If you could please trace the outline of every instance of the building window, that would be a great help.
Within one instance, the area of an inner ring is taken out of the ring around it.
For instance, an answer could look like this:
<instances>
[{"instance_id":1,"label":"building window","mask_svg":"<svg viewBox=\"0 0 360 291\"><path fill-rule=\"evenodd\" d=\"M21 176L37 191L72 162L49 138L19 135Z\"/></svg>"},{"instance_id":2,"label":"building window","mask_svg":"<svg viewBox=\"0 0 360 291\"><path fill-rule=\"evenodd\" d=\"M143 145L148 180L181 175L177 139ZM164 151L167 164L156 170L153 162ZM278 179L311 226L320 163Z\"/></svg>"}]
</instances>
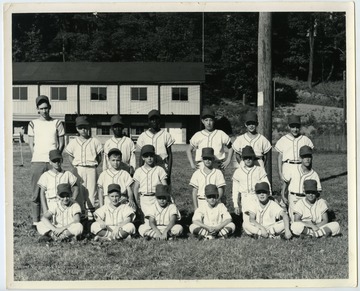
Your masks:
<instances>
[{"instance_id":1,"label":"building window","mask_svg":"<svg viewBox=\"0 0 360 291\"><path fill-rule=\"evenodd\" d=\"M65 87L51 87L51 100L58 100L62 101L63 100L67 100L67 88Z\"/></svg>"},{"instance_id":2,"label":"building window","mask_svg":"<svg viewBox=\"0 0 360 291\"><path fill-rule=\"evenodd\" d=\"M107 100L107 92L106 87L91 87L91 101L102 101Z\"/></svg>"},{"instance_id":3,"label":"building window","mask_svg":"<svg viewBox=\"0 0 360 291\"><path fill-rule=\"evenodd\" d=\"M142 88L136 87L132 87L131 90L131 101L147 101L147 88L141 87Z\"/></svg>"},{"instance_id":4,"label":"building window","mask_svg":"<svg viewBox=\"0 0 360 291\"><path fill-rule=\"evenodd\" d=\"M175 101L188 101L188 88L172 88L172 100Z\"/></svg>"},{"instance_id":5,"label":"building window","mask_svg":"<svg viewBox=\"0 0 360 291\"><path fill-rule=\"evenodd\" d=\"M28 92L27 87L13 87L13 100L28 100Z\"/></svg>"}]
</instances>

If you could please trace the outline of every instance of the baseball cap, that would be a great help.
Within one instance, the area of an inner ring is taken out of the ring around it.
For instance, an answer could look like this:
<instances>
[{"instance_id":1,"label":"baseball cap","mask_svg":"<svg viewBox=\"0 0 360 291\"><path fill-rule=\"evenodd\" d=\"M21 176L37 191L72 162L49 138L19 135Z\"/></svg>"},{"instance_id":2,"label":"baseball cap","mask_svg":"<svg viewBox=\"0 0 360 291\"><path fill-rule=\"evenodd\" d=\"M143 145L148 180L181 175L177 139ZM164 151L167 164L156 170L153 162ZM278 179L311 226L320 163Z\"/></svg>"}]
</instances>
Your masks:
<instances>
[{"instance_id":1,"label":"baseball cap","mask_svg":"<svg viewBox=\"0 0 360 291\"><path fill-rule=\"evenodd\" d=\"M155 116L160 117L160 112L158 110L154 109L152 110L148 113L148 117L149 119Z\"/></svg>"},{"instance_id":2,"label":"baseball cap","mask_svg":"<svg viewBox=\"0 0 360 291\"><path fill-rule=\"evenodd\" d=\"M110 149L108 153L108 157L109 157L113 154L122 155L122 152L117 148L113 148L111 149Z\"/></svg>"},{"instance_id":3,"label":"baseball cap","mask_svg":"<svg viewBox=\"0 0 360 291\"><path fill-rule=\"evenodd\" d=\"M89 120L88 122L87 116L78 116L75 121L76 125L76 127L80 126L83 125L81 126L86 126L90 125Z\"/></svg>"},{"instance_id":4,"label":"baseball cap","mask_svg":"<svg viewBox=\"0 0 360 291\"><path fill-rule=\"evenodd\" d=\"M61 154L60 150L54 149L56 150L51 150L49 153L49 160L52 161L57 159L61 159L62 158L62 154Z\"/></svg>"},{"instance_id":5,"label":"baseball cap","mask_svg":"<svg viewBox=\"0 0 360 291\"><path fill-rule=\"evenodd\" d=\"M258 117L256 113L254 112L247 112L245 116L245 123L253 121L251 122L258 122Z\"/></svg>"},{"instance_id":6,"label":"baseball cap","mask_svg":"<svg viewBox=\"0 0 360 291\"><path fill-rule=\"evenodd\" d=\"M288 123L289 125L293 124L297 124L299 125L301 124L301 120L300 116L296 115L290 115L288 118Z\"/></svg>"},{"instance_id":7,"label":"baseball cap","mask_svg":"<svg viewBox=\"0 0 360 291\"><path fill-rule=\"evenodd\" d=\"M66 193L68 194L72 194L71 188L70 184L66 183L62 183L57 186L57 194L61 197L66 195L62 195Z\"/></svg>"},{"instance_id":8,"label":"baseball cap","mask_svg":"<svg viewBox=\"0 0 360 291\"><path fill-rule=\"evenodd\" d=\"M254 157L256 156L254 151L252 147L250 146L245 146L242 150L242 154L241 154L243 158L246 157Z\"/></svg>"},{"instance_id":9,"label":"baseball cap","mask_svg":"<svg viewBox=\"0 0 360 291\"><path fill-rule=\"evenodd\" d=\"M214 149L210 147L205 147L207 148L203 148L202 151L202 158L206 157L210 158L214 158Z\"/></svg>"},{"instance_id":10,"label":"baseball cap","mask_svg":"<svg viewBox=\"0 0 360 291\"><path fill-rule=\"evenodd\" d=\"M124 124L122 120L122 117L119 115L115 115L111 117L111 124L112 126L116 124L124 125L122 124Z\"/></svg>"},{"instance_id":11,"label":"baseball cap","mask_svg":"<svg viewBox=\"0 0 360 291\"><path fill-rule=\"evenodd\" d=\"M205 196L216 195L218 195L218 190L216 186L217 185L211 184L209 184L205 186Z\"/></svg>"},{"instance_id":12,"label":"baseball cap","mask_svg":"<svg viewBox=\"0 0 360 291\"><path fill-rule=\"evenodd\" d=\"M255 185L255 192L258 193L268 193L270 192L270 188L268 183L266 182L261 182L256 184Z\"/></svg>"},{"instance_id":13,"label":"baseball cap","mask_svg":"<svg viewBox=\"0 0 360 291\"><path fill-rule=\"evenodd\" d=\"M206 109L203 109L201 116L202 119L205 119L207 117L215 118L215 114L214 111L209 108L204 108Z\"/></svg>"},{"instance_id":14,"label":"baseball cap","mask_svg":"<svg viewBox=\"0 0 360 291\"><path fill-rule=\"evenodd\" d=\"M306 145L305 145L301 147L299 151L300 158L301 157L308 155L312 155L313 153L313 152L312 148Z\"/></svg>"},{"instance_id":15,"label":"baseball cap","mask_svg":"<svg viewBox=\"0 0 360 291\"><path fill-rule=\"evenodd\" d=\"M110 193L115 192L119 192L120 194L121 190L120 185L118 184L110 184L108 187L108 191L106 192Z\"/></svg>"},{"instance_id":16,"label":"baseball cap","mask_svg":"<svg viewBox=\"0 0 360 291\"><path fill-rule=\"evenodd\" d=\"M49 106L50 104L49 99L48 97L44 95L41 95L37 97L36 100L36 105L37 107L42 103L46 102Z\"/></svg>"},{"instance_id":17,"label":"baseball cap","mask_svg":"<svg viewBox=\"0 0 360 291\"><path fill-rule=\"evenodd\" d=\"M155 149L153 145L144 145L141 149L141 156L143 156L145 154L150 153L155 154Z\"/></svg>"},{"instance_id":18,"label":"baseball cap","mask_svg":"<svg viewBox=\"0 0 360 291\"><path fill-rule=\"evenodd\" d=\"M156 186L155 195L157 197L168 197L170 196L169 191L169 187L166 185L159 184Z\"/></svg>"},{"instance_id":19,"label":"baseball cap","mask_svg":"<svg viewBox=\"0 0 360 291\"><path fill-rule=\"evenodd\" d=\"M317 181L315 180L311 180L311 179L309 180L305 180L304 183L304 192L318 192L317 187Z\"/></svg>"}]
</instances>

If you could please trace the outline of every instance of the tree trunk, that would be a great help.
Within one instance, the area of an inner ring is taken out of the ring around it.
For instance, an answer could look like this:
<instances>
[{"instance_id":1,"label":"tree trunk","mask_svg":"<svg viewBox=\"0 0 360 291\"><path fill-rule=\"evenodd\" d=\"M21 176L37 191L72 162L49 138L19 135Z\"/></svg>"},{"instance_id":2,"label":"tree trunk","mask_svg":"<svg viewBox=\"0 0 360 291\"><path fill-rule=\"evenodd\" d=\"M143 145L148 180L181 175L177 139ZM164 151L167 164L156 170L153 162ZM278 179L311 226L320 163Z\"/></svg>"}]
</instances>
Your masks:
<instances>
[{"instance_id":1,"label":"tree trunk","mask_svg":"<svg viewBox=\"0 0 360 291\"><path fill-rule=\"evenodd\" d=\"M258 108L259 130L271 143L272 139L272 71L271 48L271 40L272 22L271 24L272 14L269 12L259 12L259 19L258 42ZM267 157L266 172L271 184L272 182L272 167L271 150Z\"/></svg>"},{"instance_id":2,"label":"tree trunk","mask_svg":"<svg viewBox=\"0 0 360 291\"><path fill-rule=\"evenodd\" d=\"M313 69L314 55L314 42L315 38L314 33L314 23L311 23L311 25L309 31L309 44L310 48L309 59L309 63L308 78L307 82L308 84L308 88L312 88Z\"/></svg>"}]
</instances>

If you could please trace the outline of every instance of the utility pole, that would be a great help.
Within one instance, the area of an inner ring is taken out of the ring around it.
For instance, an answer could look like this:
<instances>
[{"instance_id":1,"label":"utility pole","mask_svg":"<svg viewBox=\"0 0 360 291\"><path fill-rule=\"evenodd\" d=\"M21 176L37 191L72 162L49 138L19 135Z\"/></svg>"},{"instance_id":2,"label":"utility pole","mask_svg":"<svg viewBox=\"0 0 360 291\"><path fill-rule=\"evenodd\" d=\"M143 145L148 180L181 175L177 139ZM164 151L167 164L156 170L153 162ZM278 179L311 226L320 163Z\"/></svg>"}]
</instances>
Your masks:
<instances>
[{"instance_id":1,"label":"utility pole","mask_svg":"<svg viewBox=\"0 0 360 291\"><path fill-rule=\"evenodd\" d=\"M272 72L271 49L272 15L271 12L260 12L259 15L258 42L258 100L257 104L258 108L259 130L271 143L272 141ZM272 156L270 151L267 155L267 159L266 170L270 183L272 183Z\"/></svg>"}]
</instances>

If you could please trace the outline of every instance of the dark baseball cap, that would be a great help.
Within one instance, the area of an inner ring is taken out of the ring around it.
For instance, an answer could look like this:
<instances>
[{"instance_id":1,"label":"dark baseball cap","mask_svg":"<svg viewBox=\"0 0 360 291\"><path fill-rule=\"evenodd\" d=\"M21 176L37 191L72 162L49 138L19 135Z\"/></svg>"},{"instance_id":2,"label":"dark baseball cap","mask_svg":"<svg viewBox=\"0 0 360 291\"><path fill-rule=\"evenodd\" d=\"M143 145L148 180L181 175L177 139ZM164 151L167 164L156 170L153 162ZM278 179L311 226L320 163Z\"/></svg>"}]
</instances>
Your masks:
<instances>
[{"instance_id":1,"label":"dark baseball cap","mask_svg":"<svg viewBox=\"0 0 360 291\"><path fill-rule=\"evenodd\" d=\"M158 184L156 187L155 194L156 197L169 197L170 195L169 190L169 186L167 185Z\"/></svg>"},{"instance_id":2,"label":"dark baseball cap","mask_svg":"<svg viewBox=\"0 0 360 291\"><path fill-rule=\"evenodd\" d=\"M149 153L154 154L155 154L155 149L153 145L144 145L141 149L141 156L142 156Z\"/></svg>"},{"instance_id":3,"label":"dark baseball cap","mask_svg":"<svg viewBox=\"0 0 360 291\"><path fill-rule=\"evenodd\" d=\"M117 192L121 193L121 189L119 184L110 184L108 187L107 193L108 191L108 193Z\"/></svg>"},{"instance_id":4,"label":"dark baseball cap","mask_svg":"<svg viewBox=\"0 0 360 291\"><path fill-rule=\"evenodd\" d=\"M111 117L111 124L112 126L116 124L124 125L123 120L122 122L122 117L119 115L115 115Z\"/></svg>"},{"instance_id":5,"label":"dark baseball cap","mask_svg":"<svg viewBox=\"0 0 360 291\"><path fill-rule=\"evenodd\" d=\"M37 107L42 103L46 102L49 106L50 104L49 99L48 97L44 95L41 95L37 97L36 100L36 105Z\"/></svg>"},{"instance_id":6,"label":"dark baseball cap","mask_svg":"<svg viewBox=\"0 0 360 291\"><path fill-rule=\"evenodd\" d=\"M89 126L90 124L87 118L87 116L78 116L75 121L76 127L81 126Z\"/></svg>"},{"instance_id":7,"label":"dark baseball cap","mask_svg":"<svg viewBox=\"0 0 360 291\"><path fill-rule=\"evenodd\" d=\"M215 114L214 111L209 108L204 108L201 115L201 118L204 119L208 117L215 118Z\"/></svg>"},{"instance_id":8,"label":"dark baseball cap","mask_svg":"<svg viewBox=\"0 0 360 291\"><path fill-rule=\"evenodd\" d=\"M256 113L254 112L247 112L245 116L245 123L250 122L258 122L258 117Z\"/></svg>"},{"instance_id":9,"label":"dark baseball cap","mask_svg":"<svg viewBox=\"0 0 360 291\"><path fill-rule=\"evenodd\" d=\"M304 146L302 146L299 151L300 158L301 157L308 155L312 155L313 153L313 152L312 148L306 145Z\"/></svg>"},{"instance_id":10,"label":"dark baseball cap","mask_svg":"<svg viewBox=\"0 0 360 291\"><path fill-rule=\"evenodd\" d=\"M71 188L70 184L66 183L62 183L57 186L57 193L60 197L62 196L66 196L63 194L67 193L68 194L72 194Z\"/></svg>"},{"instance_id":11,"label":"dark baseball cap","mask_svg":"<svg viewBox=\"0 0 360 291\"><path fill-rule=\"evenodd\" d=\"M56 149L55 150L51 150L49 153L49 160L52 161L58 159L62 159L62 155L60 151L61 150Z\"/></svg>"},{"instance_id":12,"label":"dark baseball cap","mask_svg":"<svg viewBox=\"0 0 360 291\"><path fill-rule=\"evenodd\" d=\"M205 147L207 148L202 148L202 158L206 157L210 158L214 158L215 157L214 154L214 149L210 147Z\"/></svg>"},{"instance_id":13,"label":"dark baseball cap","mask_svg":"<svg viewBox=\"0 0 360 291\"><path fill-rule=\"evenodd\" d=\"M108 153L108 157L109 157L114 154L121 155L122 155L122 152L117 148L114 148L110 149Z\"/></svg>"},{"instance_id":14,"label":"dark baseball cap","mask_svg":"<svg viewBox=\"0 0 360 291\"><path fill-rule=\"evenodd\" d=\"M216 195L218 195L218 189L216 185L212 184L209 184L205 186L205 196Z\"/></svg>"},{"instance_id":15,"label":"dark baseball cap","mask_svg":"<svg viewBox=\"0 0 360 291\"><path fill-rule=\"evenodd\" d=\"M149 119L155 116L160 117L160 112L158 110L154 109L152 110L148 113L148 117Z\"/></svg>"},{"instance_id":16,"label":"dark baseball cap","mask_svg":"<svg viewBox=\"0 0 360 291\"><path fill-rule=\"evenodd\" d=\"M299 125L301 124L301 120L300 116L296 115L290 115L288 118L288 124L290 125L295 124Z\"/></svg>"},{"instance_id":17,"label":"dark baseball cap","mask_svg":"<svg viewBox=\"0 0 360 291\"><path fill-rule=\"evenodd\" d=\"M311 180L311 179L309 180L305 180L304 183L304 192L318 192L317 185L317 181L315 180Z\"/></svg>"},{"instance_id":18,"label":"dark baseball cap","mask_svg":"<svg viewBox=\"0 0 360 291\"><path fill-rule=\"evenodd\" d=\"M252 147L250 146L245 146L242 150L241 156L244 158L245 157L254 157L256 156L254 151Z\"/></svg>"},{"instance_id":19,"label":"dark baseball cap","mask_svg":"<svg viewBox=\"0 0 360 291\"><path fill-rule=\"evenodd\" d=\"M262 182L255 184L255 191L257 194L264 193L268 193L270 192L270 188L268 183L266 182Z\"/></svg>"}]
</instances>

